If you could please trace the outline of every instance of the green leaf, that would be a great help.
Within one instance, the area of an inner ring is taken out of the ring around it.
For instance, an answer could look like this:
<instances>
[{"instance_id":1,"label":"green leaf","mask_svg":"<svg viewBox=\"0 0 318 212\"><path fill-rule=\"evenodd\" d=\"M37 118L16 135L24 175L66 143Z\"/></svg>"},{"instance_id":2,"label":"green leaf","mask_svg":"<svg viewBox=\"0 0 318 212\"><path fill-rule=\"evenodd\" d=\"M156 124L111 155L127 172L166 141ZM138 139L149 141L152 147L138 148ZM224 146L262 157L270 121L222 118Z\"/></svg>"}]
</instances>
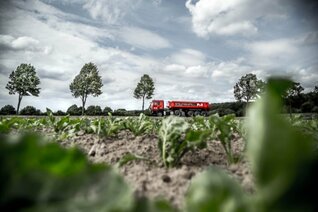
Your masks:
<instances>
[{"instance_id":1,"label":"green leaf","mask_svg":"<svg viewBox=\"0 0 318 212\"><path fill-rule=\"evenodd\" d=\"M195 211L200 212L213 211L217 212L228 211L228 212L235 211L247 211L248 207L247 204L247 200L245 195L238 184L226 174L219 170L215 168L210 168L202 173L194 177L188 190L186 196L186 205L185 209L190 212Z\"/></svg>"},{"instance_id":2,"label":"green leaf","mask_svg":"<svg viewBox=\"0 0 318 212\"><path fill-rule=\"evenodd\" d=\"M318 177L315 173L317 169L317 153L315 151L313 139L310 135L305 134L298 129L292 127L290 123L279 114L282 106L281 96L285 93L291 83L290 81L279 79L269 79L265 94L260 101L256 102L248 113L249 117L248 124L248 154L255 177L258 193L259 203L264 211L272 210L283 211L309 209L311 210L316 203L308 192L310 190L309 179L315 179L312 177Z\"/></svg>"},{"instance_id":3,"label":"green leaf","mask_svg":"<svg viewBox=\"0 0 318 212\"><path fill-rule=\"evenodd\" d=\"M238 131L238 124L235 120L235 115L233 114L226 115L222 117L221 117L217 114L210 117L209 121L212 126L214 125L214 129L216 136L220 141L225 152L227 156L227 159L229 163L234 163L235 161L233 155L231 144L233 135Z\"/></svg>"},{"instance_id":4,"label":"green leaf","mask_svg":"<svg viewBox=\"0 0 318 212\"><path fill-rule=\"evenodd\" d=\"M145 197L142 197L137 199L135 206L132 211L135 212L175 212L177 211L170 203L165 200L159 199L158 199L151 201Z\"/></svg>"},{"instance_id":5,"label":"green leaf","mask_svg":"<svg viewBox=\"0 0 318 212\"><path fill-rule=\"evenodd\" d=\"M57 143L44 143L39 136L32 135L26 135L16 139L11 139L8 137L1 137L0 148L0 178L2 185L0 189L0 209L4 209L7 211L19 211L23 210L40 211L123 211L130 210L133 204L132 192L122 179L113 169L108 166L97 164L92 164L88 161L80 150L74 149L67 149L61 148Z\"/></svg>"},{"instance_id":6,"label":"green leaf","mask_svg":"<svg viewBox=\"0 0 318 212\"><path fill-rule=\"evenodd\" d=\"M210 135L210 131L197 131L191 130L189 125L183 118L175 117L171 116L163 120L161 126L159 130L159 140L158 145L161 152L161 156L164 164L167 167L175 166L179 163L181 159L187 152L198 148L202 148L206 147L206 141Z\"/></svg>"}]
</instances>

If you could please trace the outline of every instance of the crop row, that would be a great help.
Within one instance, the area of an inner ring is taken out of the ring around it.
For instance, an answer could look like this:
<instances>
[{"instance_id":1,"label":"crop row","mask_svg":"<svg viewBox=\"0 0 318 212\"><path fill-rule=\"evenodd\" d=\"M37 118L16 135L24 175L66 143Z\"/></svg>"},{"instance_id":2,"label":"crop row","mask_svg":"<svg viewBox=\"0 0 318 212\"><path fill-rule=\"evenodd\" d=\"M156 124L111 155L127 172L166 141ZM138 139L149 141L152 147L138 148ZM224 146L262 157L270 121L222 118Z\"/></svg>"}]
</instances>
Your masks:
<instances>
[{"instance_id":1,"label":"crop row","mask_svg":"<svg viewBox=\"0 0 318 212\"><path fill-rule=\"evenodd\" d=\"M186 152L205 147L208 140L220 140L230 163L234 162L231 146L232 137L242 132L240 121L236 120L234 115L229 115L221 117L216 114L208 118L202 117L194 117L191 119L187 119L171 116L164 119L154 119L142 114L138 117L128 117L124 118L114 117L110 114L106 117L98 118L88 118L84 117L78 118L70 118L70 116L58 117L53 116L52 112L47 108L47 117L41 118L22 118L18 117L10 118L1 118L0 123L0 133L9 133L12 131L22 131L29 130L44 131L56 140L59 141L69 138L80 132L90 134L95 134L101 137L111 137L116 136L121 130L128 130L136 136L148 134L154 134L158 136L158 144L163 162L167 167L176 166Z\"/></svg>"}]
</instances>

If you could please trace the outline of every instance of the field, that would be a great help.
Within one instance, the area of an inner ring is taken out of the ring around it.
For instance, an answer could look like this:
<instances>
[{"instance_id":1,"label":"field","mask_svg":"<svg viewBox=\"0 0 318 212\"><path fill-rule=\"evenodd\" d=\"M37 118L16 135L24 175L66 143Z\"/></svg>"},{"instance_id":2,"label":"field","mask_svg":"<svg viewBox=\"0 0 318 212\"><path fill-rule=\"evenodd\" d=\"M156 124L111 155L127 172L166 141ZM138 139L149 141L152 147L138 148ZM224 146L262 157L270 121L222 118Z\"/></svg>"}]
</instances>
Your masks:
<instances>
[{"instance_id":1,"label":"field","mask_svg":"<svg viewBox=\"0 0 318 212\"><path fill-rule=\"evenodd\" d=\"M274 92L269 92L249 110L249 116L244 120L236 119L234 115L184 118L172 116L161 118L151 118L142 114L138 117L114 117L86 118L54 117L51 111L47 109L47 117L38 118L0 117L0 134L3 141L0 145L1 165L0 177L5 186L0 192L0 209L20 210L24 209L54 211L86 210L101 211L265 211L279 210L316 211L315 199L308 191L317 185L317 158L318 123L317 119L307 120L297 116L287 117L277 115L280 110L279 98L279 88ZM12 204L18 202L24 204Z\"/></svg>"},{"instance_id":2,"label":"field","mask_svg":"<svg viewBox=\"0 0 318 212\"><path fill-rule=\"evenodd\" d=\"M200 172L212 164L225 170L234 177L237 181L241 183L247 191L252 191L252 181L248 167L245 161L239 161L238 163L231 165L228 164L226 156L220 142L216 140L211 140L207 141L207 147L196 151L186 153L180 162L176 167L166 168L161 160L158 145L159 137L155 134L149 134L136 136L128 130L123 130L115 136L111 138L100 138L95 135L80 135L63 142L61 144L67 147L75 145L79 147L88 155L90 160L97 163L105 163L115 165L127 154L131 154L143 158L131 161L120 167L120 173L124 176L126 181L132 186L136 194L140 196L147 196L152 198L163 197L171 202L176 206L181 207L186 191L193 176ZM244 148L244 142L238 135L233 137L233 152L239 156Z\"/></svg>"}]
</instances>

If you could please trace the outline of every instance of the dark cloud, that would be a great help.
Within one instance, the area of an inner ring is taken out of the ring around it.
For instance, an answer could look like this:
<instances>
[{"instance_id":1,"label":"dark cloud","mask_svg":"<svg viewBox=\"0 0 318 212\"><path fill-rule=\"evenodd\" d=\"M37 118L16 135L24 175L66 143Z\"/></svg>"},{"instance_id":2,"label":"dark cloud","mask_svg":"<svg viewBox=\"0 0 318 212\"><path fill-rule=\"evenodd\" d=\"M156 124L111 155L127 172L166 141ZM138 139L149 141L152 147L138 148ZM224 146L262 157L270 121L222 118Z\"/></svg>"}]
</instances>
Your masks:
<instances>
[{"instance_id":1,"label":"dark cloud","mask_svg":"<svg viewBox=\"0 0 318 212\"><path fill-rule=\"evenodd\" d=\"M314 30L317 30L318 28L318 1L316 0L285 0L285 2L291 4L297 12L298 13L300 18L303 18L310 23Z\"/></svg>"}]
</instances>

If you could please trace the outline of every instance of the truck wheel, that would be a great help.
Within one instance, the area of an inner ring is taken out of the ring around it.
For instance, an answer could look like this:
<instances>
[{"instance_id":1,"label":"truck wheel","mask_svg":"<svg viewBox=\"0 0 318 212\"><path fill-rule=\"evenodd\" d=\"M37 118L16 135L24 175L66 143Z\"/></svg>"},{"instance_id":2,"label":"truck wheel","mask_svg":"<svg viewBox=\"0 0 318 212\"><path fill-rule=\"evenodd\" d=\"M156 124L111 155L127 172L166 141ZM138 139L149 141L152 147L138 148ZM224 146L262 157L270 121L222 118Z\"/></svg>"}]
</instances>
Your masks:
<instances>
[{"instance_id":1,"label":"truck wheel","mask_svg":"<svg viewBox=\"0 0 318 212\"><path fill-rule=\"evenodd\" d=\"M190 110L190 111L187 112L187 115L190 117L194 115L194 112Z\"/></svg>"},{"instance_id":2,"label":"truck wheel","mask_svg":"<svg viewBox=\"0 0 318 212\"><path fill-rule=\"evenodd\" d=\"M195 116L199 116L200 115L200 111L195 111L194 114Z\"/></svg>"},{"instance_id":3,"label":"truck wheel","mask_svg":"<svg viewBox=\"0 0 318 212\"><path fill-rule=\"evenodd\" d=\"M158 117L162 117L163 115L163 113L162 112L158 112L157 115Z\"/></svg>"},{"instance_id":4,"label":"truck wheel","mask_svg":"<svg viewBox=\"0 0 318 212\"><path fill-rule=\"evenodd\" d=\"M181 111L177 110L175 112L174 110L174 115L179 116L181 116Z\"/></svg>"},{"instance_id":5,"label":"truck wheel","mask_svg":"<svg viewBox=\"0 0 318 212\"><path fill-rule=\"evenodd\" d=\"M207 115L206 111L202 111L201 114L203 116L207 116Z\"/></svg>"}]
</instances>

